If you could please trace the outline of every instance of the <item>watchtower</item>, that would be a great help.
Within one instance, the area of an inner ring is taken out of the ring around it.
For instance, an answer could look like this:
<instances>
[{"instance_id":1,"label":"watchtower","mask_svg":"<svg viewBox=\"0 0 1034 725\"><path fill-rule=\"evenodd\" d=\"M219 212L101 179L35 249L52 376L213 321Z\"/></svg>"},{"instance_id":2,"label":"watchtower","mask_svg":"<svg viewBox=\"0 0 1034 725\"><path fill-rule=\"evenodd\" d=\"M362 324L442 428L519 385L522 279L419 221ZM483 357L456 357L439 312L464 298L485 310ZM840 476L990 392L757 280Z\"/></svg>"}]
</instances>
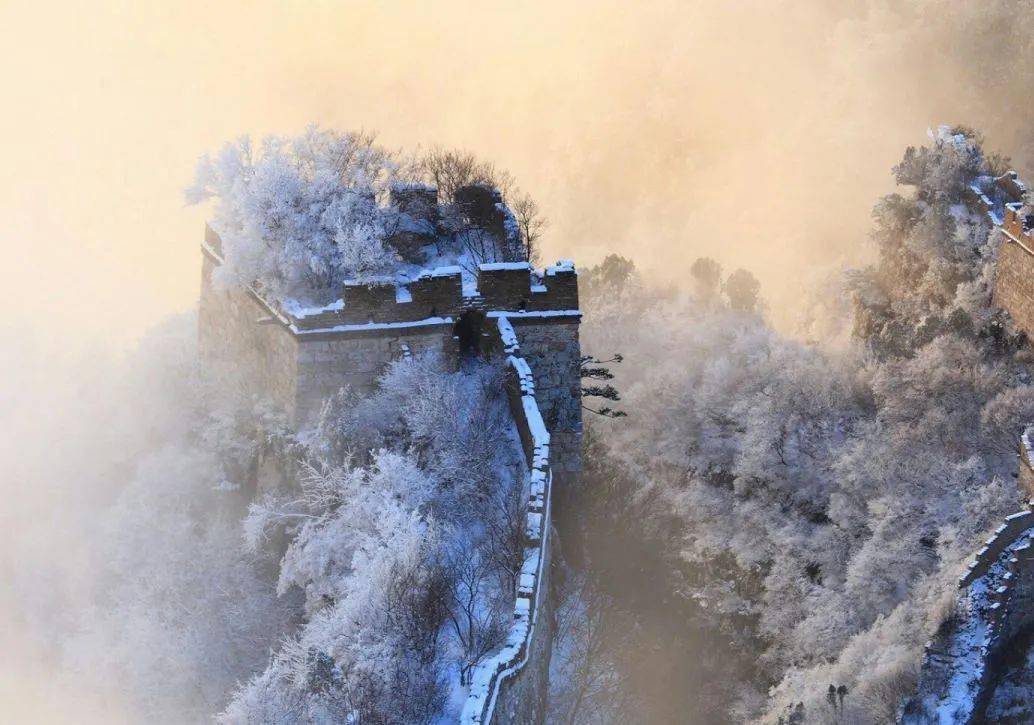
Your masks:
<instances>
[{"instance_id":1,"label":"watchtower","mask_svg":"<svg viewBox=\"0 0 1034 725\"><path fill-rule=\"evenodd\" d=\"M207 226L202 246L203 262L199 318L199 336L202 362L234 366L252 389L270 397L299 428L312 422L326 399L345 387L362 392L372 389L387 364L403 355L437 350L450 360L473 355L503 354L497 340L498 318L506 317L517 334L522 352L536 372L536 398L552 438L551 463L558 479L576 475L581 469L580 344L577 274L571 261L536 270L526 262L480 264L472 285L458 266L426 269L404 281L388 278L343 284L338 299L317 308L278 304L251 287L221 290L212 284L213 271L223 262L221 238ZM396 200L425 220L429 214L430 193L419 189Z\"/></svg>"}]
</instances>

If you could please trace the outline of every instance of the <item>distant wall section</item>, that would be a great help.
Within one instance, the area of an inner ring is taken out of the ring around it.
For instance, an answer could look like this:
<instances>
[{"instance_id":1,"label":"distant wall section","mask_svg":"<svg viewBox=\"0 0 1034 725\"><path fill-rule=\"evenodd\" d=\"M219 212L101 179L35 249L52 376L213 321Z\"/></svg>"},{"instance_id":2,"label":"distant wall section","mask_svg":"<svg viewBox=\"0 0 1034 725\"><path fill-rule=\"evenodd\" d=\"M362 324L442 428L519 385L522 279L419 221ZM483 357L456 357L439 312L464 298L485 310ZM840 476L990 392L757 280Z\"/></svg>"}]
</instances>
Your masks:
<instances>
[{"instance_id":1,"label":"distant wall section","mask_svg":"<svg viewBox=\"0 0 1034 725\"><path fill-rule=\"evenodd\" d=\"M1008 311L1015 325L1026 333L1029 339L1034 339L1034 253L1007 235L999 251L995 275L994 300L995 305Z\"/></svg>"},{"instance_id":2,"label":"distant wall section","mask_svg":"<svg viewBox=\"0 0 1034 725\"><path fill-rule=\"evenodd\" d=\"M917 694L903 705L901 721L904 725L925 725L929 723L954 723L961 725L984 722L984 711L1005 661L1010 644L1034 629L1034 513L1026 510L1009 516L985 543L960 579L959 585L962 590L957 601L955 614L926 645Z\"/></svg>"}]
</instances>

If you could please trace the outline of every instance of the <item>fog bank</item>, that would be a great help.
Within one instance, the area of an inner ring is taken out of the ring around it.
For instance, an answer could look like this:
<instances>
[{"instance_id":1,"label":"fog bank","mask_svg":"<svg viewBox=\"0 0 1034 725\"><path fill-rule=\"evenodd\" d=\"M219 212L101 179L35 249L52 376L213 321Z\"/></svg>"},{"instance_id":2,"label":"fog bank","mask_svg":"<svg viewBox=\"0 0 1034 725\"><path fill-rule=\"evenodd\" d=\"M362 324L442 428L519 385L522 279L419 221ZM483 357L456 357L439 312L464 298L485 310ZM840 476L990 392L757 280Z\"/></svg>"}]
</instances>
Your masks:
<instances>
[{"instance_id":1,"label":"fog bank","mask_svg":"<svg viewBox=\"0 0 1034 725\"><path fill-rule=\"evenodd\" d=\"M199 259L196 246L205 211L183 208L181 193L198 155L239 134L295 133L311 121L342 128L372 128L391 147L462 146L513 171L551 218L544 257L572 256L586 265L612 250L634 257L647 272L676 279L699 254L756 270L778 319L793 308L802 284L823 273L818 267L862 259L871 203L891 185L888 171L905 145L922 141L927 127L945 122L975 125L1027 170L1032 149L1025 101L1033 90L1030 5L1003 0L961 5L943 0L812 2L527 3L523 4L404 3L380 4L185 3L172 8L108 2L79 7L13 2L0 9L0 55L10 111L0 122L9 145L0 194L3 249L21 272L0 290L9 325L75 317L65 335L126 343L170 311L189 308L196 300Z\"/></svg>"}]
</instances>

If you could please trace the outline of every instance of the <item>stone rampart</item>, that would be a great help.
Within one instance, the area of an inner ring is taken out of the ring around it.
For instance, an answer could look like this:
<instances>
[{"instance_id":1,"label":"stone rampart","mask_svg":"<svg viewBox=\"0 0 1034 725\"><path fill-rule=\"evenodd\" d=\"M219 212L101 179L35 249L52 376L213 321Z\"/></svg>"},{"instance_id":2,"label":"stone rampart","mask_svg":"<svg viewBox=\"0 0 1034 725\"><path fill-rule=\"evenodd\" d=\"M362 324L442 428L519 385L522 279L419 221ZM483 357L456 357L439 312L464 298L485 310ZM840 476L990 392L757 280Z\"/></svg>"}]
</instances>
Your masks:
<instances>
[{"instance_id":1,"label":"stone rampart","mask_svg":"<svg viewBox=\"0 0 1034 725\"><path fill-rule=\"evenodd\" d=\"M341 299L317 308L273 304L253 289L218 292L211 285L211 272L221 261L221 239L206 227L204 275L199 323L202 346L211 356L239 360L259 390L272 390L295 424L304 424L318 414L323 401L344 387L361 392L372 389L385 366L405 352L438 351L455 360L458 352L457 323L464 314L507 315L525 338L525 354L535 363L540 379L542 412L556 439L556 468L560 478L580 471L581 421L578 326L580 321L576 271L571 263L559 263L538 273L527 263L481 264L475 285L465 286L460 268L452 267L424 271L408 282L383 279L343 285Z\"/></svg>"},{"instance_id":2,"label":"stone rampart","mask_svg":"<svg viewBox=\"0 0 1034 725\"><path fill-rule=\"evenodd\" d=\"M524 448L529 470L525 533L525 557L516 592L513 621L504 646L476 666L472 675L470 692L461 715L461 723L468 725L494 723L540 723L544 721L549 666L552 644L552 615L549 583L551 560L550 548L552 471L550 463L550 436L538 406L536 382L527 360L522 357L516 333L506 317L498 317L498 331L501 345L507 356L508 373L507 386L513 416Z\"/></svg>"},{"instance_id":3,"label":"stone rampart","mask_svg":"<svg viewBox=\"0 0 1034 725\"><path fill-rule=\"evenodd\" d=\"M572 264L560 264L548 268L539 276L529 263L480 264L475 289L464 289L461 269L455 266L424 271L410 282L382 279L345 283L340 299L324 307L304 309L281 309L301 334L341 331L363 324L409 323L453 317L471 309L483 309L501 312L569 311L578 309L577 278Z\"/></svg>"},{"instance_id":4,"label":"stone rampart","mask_svg":"<svg viewBox=\"0 0 1034 725\"><path fill-rule=\"evenodd\" d=\"M1034 338L1034 250L1034 241L1029 240L1029 235L1013 235L1004 224L1001 228L1005 237L999 251L995 272L994 301L995 305L1007 311L1017 327L1027 334L1028 338Z\"/></svg>"},{"instance_id":5,"label":"stone rampart","mask_svg":"<svg viewBox=\"0 0 1034 725\"><path fill-rule=\"evenodd\" d=\"M248 290L221 291L212 285L212 273L219 261L207 253L202 261L202 279L199 310L199 351L202 364L210 368L217 367L236 373L236 383L244 386L249 394L265 394L284 410L294 410L297 390L299 342L283 325L278 323L258 296Z\"/></svg>"},{"instance_id":6,"label":"stone rampart","mask_svg":"<svg viewBox=\"0 0 1034 725\"><path fill-rule=\"evenodd\" d=\"M1018 482L1022 494L1028 502L1034 502L1034 426L1029 426L1021 436L1019 451Z\"/></svg>"},{"instance_id":7,"label":"stone rampart","mask_svg":"<svg viewBox=\"0 0 1034 725\"><path fill-rule=\"evenodd\" d=\"M998 561L1003 551L1034 525L1034 512L1027 510L1011 515L998 527L990 538L985 541L985 545L977 553L973 561L969 564L967 572L960 578L959 585L961 589L967 587L980 577L986 574L991 565Z\"/></svg>"},{"instance_id":8,"label":"stone rampart","mask_svg":"<svg viewBox=\"0 0 1034 725\"><path fill-rule=\"evenodd\" d=\"M1034 231L1031 227L1030 209L1026 204L1026 187L1014 172L1009 172L994 180L994 189L997 194L997 203L975 185L970 189L1003 236L996 263L993 296L995 305L1007 311L1016 326L1030 337L1034 337Z\"/></svg>"},{"instance_id":9,"label":"stone rampart","mask_svg":"<svg viewBox=\"0 0 1034 725\"><path fill-rule=\"evenodd\" d=\"M581 353L577 325L563 322L564 317L550 323L550 318L542 318L518 313L498 317L506 320L519 333L522 356L535 372L536 396L542 416L551 435L553 475L561 484L581 474L582 418L580 364Z\"/></svg>"}]
</instances>

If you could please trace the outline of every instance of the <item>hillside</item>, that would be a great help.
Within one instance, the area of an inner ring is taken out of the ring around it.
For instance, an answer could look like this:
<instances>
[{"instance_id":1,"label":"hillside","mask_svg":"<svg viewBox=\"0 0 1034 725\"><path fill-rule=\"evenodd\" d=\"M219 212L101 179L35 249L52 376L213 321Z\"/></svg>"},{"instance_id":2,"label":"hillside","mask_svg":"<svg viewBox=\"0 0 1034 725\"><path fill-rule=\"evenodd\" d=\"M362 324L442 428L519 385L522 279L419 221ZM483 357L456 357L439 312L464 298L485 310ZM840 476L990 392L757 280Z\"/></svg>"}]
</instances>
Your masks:
<instances>
[{"instance_id":1,"label":"hillside","mask_svg":"<svg viewBox=\"0 0 1034 725\"><path fill-rule=\"evenodd\" d=\"M808 343L778 333L766 322L762 305L737 301L737 286L713 262L699 263L690 294L654 288L625 260L613 258L585 274L586 348L621 352L626 360L615 370L629 418L591 426L594 459L587 484L618 499L594 501L596 515L636 525L626 540L649 542L656 575L651 591L670 602L669 611L703 623L729 640L695 669L725 703L708 714L682 698L676 684L635 701L664 720L664 708L690 708L704 722L717 718L799 721L887 722L916 685L924 643L952 613L960 573L991 530L1023 504L1015 482L1017 440L1034 413L1028 345L991 298L1001 236L984 204L974 202L968 190L1004 173L1003 161L985 153L973 131L943 128L923 148L909 148L894 172L904 191L879 200L874 211L877 264L846 272L809 301ZM699 639L688 627L667 625L660 653L639 662L617 659L613 670L638 690L648 666L678 671ZM638 621L639 601L614 582L613 560L589 561L606 593L628 607L627 626L656 627L657 614ZM598 532L589 549L606 545ZM828 697L829 684L847 693ZM990 204L1000 215L1002 199Z\"/></svg>"}]
</instances>

